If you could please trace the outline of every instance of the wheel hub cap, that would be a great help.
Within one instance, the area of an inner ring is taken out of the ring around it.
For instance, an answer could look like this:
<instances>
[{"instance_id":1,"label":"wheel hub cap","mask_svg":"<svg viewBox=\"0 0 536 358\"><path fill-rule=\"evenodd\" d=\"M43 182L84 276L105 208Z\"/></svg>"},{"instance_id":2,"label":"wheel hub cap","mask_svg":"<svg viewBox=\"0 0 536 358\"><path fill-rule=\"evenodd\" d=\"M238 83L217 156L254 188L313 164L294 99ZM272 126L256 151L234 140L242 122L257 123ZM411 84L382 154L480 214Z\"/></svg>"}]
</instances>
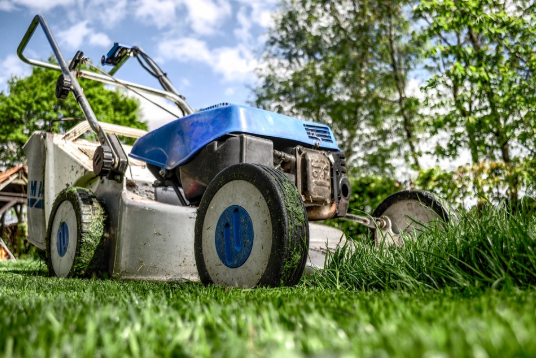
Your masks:
<instances>
[{"instance_id":1,"label":"wheel hub cap","mask_svg":"<svg viewBox=\"0 0 536 358\"><path fill-rule=\"evenodd\" d=\"M57 250L60 257L62 257L66 254L69 242L69 231L68 226L66 222L62 222L59 227L57 233Z\"/></svg>"},{"instance_id":2,"label":"wheel hub cap","mask_svg":"<svg viewBox=\"0 0 536 358\"><path fill-rule=\"evenodd\" d=\"M226 208L221 215L217 224L215 236L216 249L219 257L223 264L230 268L237 268L244 264L248 258L252 249L254 237L253 227L251 219L247 211L240 206L234 205Z\"/></svg>"}]
</instances>

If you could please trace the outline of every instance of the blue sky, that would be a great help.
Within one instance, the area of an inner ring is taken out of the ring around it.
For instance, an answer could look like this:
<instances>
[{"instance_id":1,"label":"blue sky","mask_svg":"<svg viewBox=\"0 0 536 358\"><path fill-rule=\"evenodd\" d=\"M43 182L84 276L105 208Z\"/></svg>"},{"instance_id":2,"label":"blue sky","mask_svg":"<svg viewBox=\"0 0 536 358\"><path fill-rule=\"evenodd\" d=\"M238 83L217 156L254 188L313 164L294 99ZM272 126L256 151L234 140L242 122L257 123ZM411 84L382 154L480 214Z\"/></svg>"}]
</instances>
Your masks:
<instances>
[{"instance_id":1,"label":"blue sky","mask_svg":"<svg viewBox=\"0 0 536 358\"><path fill-rule=\"evenodd\" d=\"M95 63L99 63L101 56L109 50L114 42L140 46L157 62L193 108L202 108L216 103L225 102L244 104L253 97L249 88L255 83L254 69L259 66L260 52L266 39L266 33L272 22L272 13L276 8L279 0L43 0L0 0L0 90L6 90L6 80L12 75L24 76L30 73L30 66L20 61L16 55L16 49L32 19L38 13L44 16L66 58L70 59L77 50L81 50ZM158 82L143 70L132 58L115 76L119 78L159 88ZM52 52L41 29L37 29L25 53L29 58L46 59ZM142 100L144 115L152 130L172 119L170 115ZM161 104L173 109L173 105L159 99Z\"/></svg>"}]
</instances>

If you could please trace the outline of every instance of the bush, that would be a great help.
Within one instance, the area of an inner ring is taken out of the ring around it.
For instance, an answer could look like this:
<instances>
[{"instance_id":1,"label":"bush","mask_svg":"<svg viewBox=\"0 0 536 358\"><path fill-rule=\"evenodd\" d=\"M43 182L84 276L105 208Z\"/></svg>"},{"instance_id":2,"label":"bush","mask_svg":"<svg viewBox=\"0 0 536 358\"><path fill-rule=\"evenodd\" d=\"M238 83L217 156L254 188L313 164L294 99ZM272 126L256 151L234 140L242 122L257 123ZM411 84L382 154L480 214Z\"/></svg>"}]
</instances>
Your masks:
<instances>
[{"instance_id":1,"label":"bush","mask_svg":"<svg viewBox=\"0 0 536 358\"><path fill-rule=\"evenodd\" d=\"M494 162L486 161L470 166L460 166L456 171L446 171L436 167L425 170L421 170L412 186L419 189L430 191L453 205L459 207L477 204L480 208L487 203L499 204L507 200L510 204L515 205L526 196L530 196L534 194L536 179L533 162L528 160L520 163L506 164L502 162Z\"/></svg>"}]
</instances>

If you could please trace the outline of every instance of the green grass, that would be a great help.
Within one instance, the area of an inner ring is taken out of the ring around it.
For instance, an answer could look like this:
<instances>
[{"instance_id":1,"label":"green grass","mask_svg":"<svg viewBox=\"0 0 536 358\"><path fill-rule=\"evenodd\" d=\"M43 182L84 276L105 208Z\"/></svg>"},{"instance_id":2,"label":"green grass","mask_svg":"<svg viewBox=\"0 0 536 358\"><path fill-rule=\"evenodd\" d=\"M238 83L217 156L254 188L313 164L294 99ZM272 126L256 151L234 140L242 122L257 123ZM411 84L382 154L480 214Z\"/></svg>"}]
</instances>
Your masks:
<instances>
[{"instance_id":1,"label":"green grass","mask_svg":"<svg viewBox=\"0 0 536 358\"><path fill-rule=\"evenodd\" d=\"M404 247L379 250L373 248L369 237L360 237L350 244L334 253L330 270L315 276L310 283L315 287L340 287L350 289L375 290L394 289L440 289L446 287L462 291L480 290L484 288L522 287L534 287L536 283L536 219L535 214L526 210L520 210L513 213L503 209L488 207L479 212L463 212L454 224L445 228L439 225L433 225L413 239L406 238Z\"/></svg>"},{"instance_id":2,"label":"green grass","mask_svg":"<svg viewBox=\"0 0 536 358\"><path fill-rule=\"evenodd\" d=\"M315 357L338 356L389 357L477 357L536 356L536 291L532 289L483 290L479 292L461 293L448 289L441 291L389 291L371 292L298 287L290 289L256 289L252 290L209 288L193 283L174 284L101 280L61 279L41 276L36 262L1 263L0 284L0 357L120 357L124 356L141 357L241 357L252 356L275 357L310 356Z\"/></svg>"},{"instance_id":3,"label":"green grass","mask_svg":"<svg viewBox=\"0 0 536 358\"><path fill-rule=\"evenodd\" d=\"M7 357L252 357L340 357L536 357L536 304L534 243L536 223L532 215L488 209L480 214L465 214L456 225L445 229L432 228L401 249L377 250L362 236L353 250L344 249L334 254L332 268L305 279L295 288L249 290L206 287L196 283L159 283L49 278L44 266L37 261L0 262L0 357Z\"/></svg>"}]
</instances>

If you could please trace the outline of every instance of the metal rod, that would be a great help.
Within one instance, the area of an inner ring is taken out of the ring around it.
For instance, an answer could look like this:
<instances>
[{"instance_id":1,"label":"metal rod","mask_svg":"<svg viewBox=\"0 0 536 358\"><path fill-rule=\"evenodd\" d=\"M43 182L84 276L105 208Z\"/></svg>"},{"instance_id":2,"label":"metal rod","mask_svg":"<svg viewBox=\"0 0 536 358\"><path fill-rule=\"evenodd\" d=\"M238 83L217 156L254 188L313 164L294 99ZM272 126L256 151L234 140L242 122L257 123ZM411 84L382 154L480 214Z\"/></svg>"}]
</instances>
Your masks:
<instances>
[{"instance_id":1,"label":"metal rod","mask_svg":"<svg viewBox=\"0 0 536 358\"><path fill-rule=\"evenodd\" d=\"M189 202L186 199L184 195L180 190L176 183L170 180L166 180L165 183L166 186L172 186L182 206L189 206Z\"/></svg>"},{"instance_id":2,"label":"metal rod","mask_svg":"<svg viewBox=\"0 0 536 358\"><path fill-rule=\"evenodd\" d=\"M154 71L160 83L165 90L180 96L179 92L175 88L164 72L160 68L149 56L147 56L141 47L137 46L133 46L133 50L138 52L142 57L145 61L152 71Z\"/></svg>"},{"instance_id":3,"label":"metal rod","mask_svg":"<svg viewBox=\"0 0 536 358\"><path fill-rule=\"evenodd\" d=\"M181 108L182 113L181 115L177 115L176 113L170 111L166 108L155 102L154 102L143 95L139 91L127 86L120 83L116 83L116 87L117 86L123 87L133 92L143 98L154 104L156 106L169 113L178 118L182 118L185 114L184 113ZM119 82L120 81L111 76L92 64L86 61L89 60L86 58L84 62L85 64L94 69L101 74L108 77L113 81L115 82ZM180 105L179 108L180 110Z\"/></svg>"},{"instance_id":4,"label":"metal rod","mask_svg":"<svg viewBox=\"0 0 536 358\"><path fill-rule=\"evenodd\" d=\"M341 219L357 223L373 229L382 228L385 226L385 222L383 219L379 218L361 216L349 214L345 214L347 215L345 217L341 217Z\"/></svg>"}]
</instances>

